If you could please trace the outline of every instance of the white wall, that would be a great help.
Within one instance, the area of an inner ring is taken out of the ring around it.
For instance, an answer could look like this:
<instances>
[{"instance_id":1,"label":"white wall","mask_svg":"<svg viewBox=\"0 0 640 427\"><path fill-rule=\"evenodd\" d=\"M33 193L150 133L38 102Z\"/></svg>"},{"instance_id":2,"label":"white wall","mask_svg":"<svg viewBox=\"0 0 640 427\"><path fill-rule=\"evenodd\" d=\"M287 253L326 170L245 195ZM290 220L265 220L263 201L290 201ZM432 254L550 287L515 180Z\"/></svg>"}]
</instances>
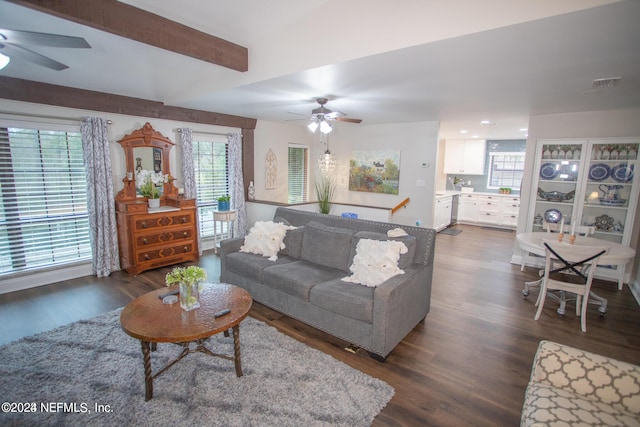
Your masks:
<instances>
[{"instance_id":1,"label":"white wall","mask_svg":"<svg viewBox=\"0 0 640 427\"><path fill-rule=\"evenodd\" d=\"M411 200L407 207L400 210L391 217L391 222L408 225L415 225L418 220L424 225L431 226L433 219L433 203L435 191L435 167L437 152L437 144L438 122L422 122L371 126L342 123L334 124L334 130L329 134L328 143L329 150L336 155L337 165L333 176L338 186L335 199L335 203L355 204L391 208L395 206L407 197ZM317 170L317 159L326 149L318 134L312 134L303 126L262 121L258 121L254 139L256 200L287 203L287 149L289 143L307 144L310 149L310 167L311 171L310 200L315 200L313 183ZM400 193L395 195L348 191L349 161L353 150L391 150L401 151L400 170ZM277 188L270 190L265 190L265 157L270 149L276 154L278 163ZM416 180L423 180L425 184L422 188L416 185ZM422 163L427 163L430 167L422 167Z\"/></svg>"},{"instance_id":2,"label":"white wall","mask_svg":"<svg viewBox=\"0 0 640 427\"><path fill-rule=\"evenodd\" d=\"M329 148L337 156L337 167L334 175L339 185L336 197L337 202L393 208L408 196L410 201L406 208L402 208L391 217L391 222L407 225L416 225L416 221L420 221L423 226L431 227L433 220L433 205L435 193L435 165L437 157L437 139L439 122L421 122L380 125L349 125L339 126L330 134ZM353 150L369 151L382 150L400 150L400 183L398 195L384 194L350 191L348 187L349 161ZM424 186L417 186L418 179L424 181ZM422 163L428 164L423 168Z\"/></svg>"},{"instance_id":3,"label":"white wall","mask_svg":"<svg viewBox=\"0 0 640 427\"><path fill-rule=\"evenodd\" d=\"M640 109L622 110L532 116L529 125L529 134L527 143L525 169L522 187L521 205L518 224L518 232L525 231L531 191L535 158L536 141L540 139L565 138L595 138L618 137L640 137ZM636 258L633 264L633 271L635 275L636 282L640 282L640 254L638 250L638 237L640 230L640 217L638 209L635 213L635 224L631 239L631 246L636 248ZM519 257L520 251L516 244L513 252Z\"/></svg>"}]
</instances>

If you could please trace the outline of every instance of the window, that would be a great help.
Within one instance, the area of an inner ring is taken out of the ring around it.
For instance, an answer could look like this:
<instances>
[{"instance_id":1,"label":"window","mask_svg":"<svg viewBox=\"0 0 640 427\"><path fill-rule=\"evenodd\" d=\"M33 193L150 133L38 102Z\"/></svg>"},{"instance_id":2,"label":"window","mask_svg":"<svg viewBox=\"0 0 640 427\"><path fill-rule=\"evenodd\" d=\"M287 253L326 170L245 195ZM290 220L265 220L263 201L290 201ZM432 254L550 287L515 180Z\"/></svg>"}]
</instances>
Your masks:
<instances>
[{"instance_id":1,"label":"window","mask_svg":"<svg viewBox=\"0 0 640 427\"><path fill-rule=\"evenodd\" d=\"M194 134L193 139L194 166L197 194L197 206L199 218L199 234L200 238L214 237L214 212L217 208L217 201L218 197L230 194L229 183L229 170L228 147L226 138L222 136L218 137L210 135L198 136Z\"/></svg>"},{"instance_id":2,"label":"window","mask_svg":"<svg viewBox=\"0 0 640 427\"><path fill-rule=\"evenodd\" d=\"M288 203L292 204L297 203L308 202L308 148L304 146L294 145L290 145L288 149Z\"/></svg>"},{"instance_id":3,"label":"window","mask_svg":"<svg viewBox=\"0 0 640 427\"><path fill-rule=\"evenodd\" d=\"M487 188L492 189L497 189L505 187L515 189L519 189L522 181L524 169L525 156L525 152L489 152L489 172Z\"/></svg>"},{"instance_id":4,"label":"window","mask_svg":"<svg viewBox=\"0 0 640 427\"><path fill-rule=\"evenodd\" d=\"M91 252L87 203L86 177L83 159L81 136L77 127L61 130L55 125L38 125L35 129L12 127L0 127L0 276L22 271L46 268L91 259Z\"/></svg>"}]
</instances>

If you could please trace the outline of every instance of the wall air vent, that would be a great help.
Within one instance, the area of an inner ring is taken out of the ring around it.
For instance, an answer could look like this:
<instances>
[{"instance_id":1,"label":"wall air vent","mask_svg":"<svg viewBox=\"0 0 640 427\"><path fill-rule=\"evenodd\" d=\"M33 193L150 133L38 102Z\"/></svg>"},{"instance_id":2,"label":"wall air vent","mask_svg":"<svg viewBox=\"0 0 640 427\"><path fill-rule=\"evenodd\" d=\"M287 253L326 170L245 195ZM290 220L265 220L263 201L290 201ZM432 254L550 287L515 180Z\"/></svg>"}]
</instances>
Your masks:
<instances>
[{"instance_id":1,"label":"wall air vent","mask_svg":"<svg viewBox=\"0 0 640 427\"><path fill-rule=\"evenodd\" d=\"M593 80L592 85L592 89L601 89L610 88L616 86L621 79L621 77L614 77L610 78L602 78Z\"/></svg>"}]
</instances>

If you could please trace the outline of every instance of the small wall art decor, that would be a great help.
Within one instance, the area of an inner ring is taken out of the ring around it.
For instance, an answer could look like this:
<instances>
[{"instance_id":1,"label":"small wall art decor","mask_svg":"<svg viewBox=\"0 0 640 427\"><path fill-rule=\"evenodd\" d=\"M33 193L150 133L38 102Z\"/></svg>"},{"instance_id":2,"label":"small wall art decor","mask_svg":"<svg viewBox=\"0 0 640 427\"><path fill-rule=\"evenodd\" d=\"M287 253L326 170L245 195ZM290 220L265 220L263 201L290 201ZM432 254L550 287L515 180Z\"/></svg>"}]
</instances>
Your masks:
<instances>
[{"instance_id":1,"label":"small wall art decor","mask_svg":"<svg viewBox=\"0 0 640 427\"><path fill-rule=\"evenodd\" d=\"M275 189L277 181L277 157L270 148L265 158L265 169L266 173L265 182L265 189Z\"/></svg>"},{"instance_id":2,"label":"small wall art decor","mask_svg":"<svg viewBox=\"0 0 640 427\"><path fill-rule=\"evenodd\" d=\"M349 190L356 191L391 194L399 194L400 156L400 151L388 150L379 150L377 151L353 151L350 159L349 178Z\"/></svg>"}]
</instances>

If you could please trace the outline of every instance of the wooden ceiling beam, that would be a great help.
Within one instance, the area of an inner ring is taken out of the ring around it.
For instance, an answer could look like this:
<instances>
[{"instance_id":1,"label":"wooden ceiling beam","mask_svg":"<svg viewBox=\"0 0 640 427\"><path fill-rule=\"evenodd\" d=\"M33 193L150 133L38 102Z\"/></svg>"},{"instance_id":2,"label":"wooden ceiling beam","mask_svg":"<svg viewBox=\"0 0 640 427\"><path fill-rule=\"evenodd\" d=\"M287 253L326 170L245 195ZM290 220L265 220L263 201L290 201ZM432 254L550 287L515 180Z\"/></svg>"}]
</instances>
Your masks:
<instances>
[{"instance_id":1,"label":"wooden ceiling beam","mask_svg":"<svg viewBox=\"0 0 640 427\"><path fill-rule=\"evenodd\" d=\"M164 103L119 95L55 85L8 77L0 76L0 98L80 109L162 119L248 129L256 129L256 119L205 111L164 105Z\"/></svg>"},{"instance_id":2,"label":"wooden ceiling beam","mask_svg":"<svg viewBox=\"0 0 640 427\"><path fill-rule=\"evenodd\" d=\"M235 70L244 72L248 70L248 52L247 48L217 37L205 33L154 14L115 0L8 0L13 3L32 9L133 40ZM179 1L175 4L179 8Z\"/></svg>"}]
</instances>

